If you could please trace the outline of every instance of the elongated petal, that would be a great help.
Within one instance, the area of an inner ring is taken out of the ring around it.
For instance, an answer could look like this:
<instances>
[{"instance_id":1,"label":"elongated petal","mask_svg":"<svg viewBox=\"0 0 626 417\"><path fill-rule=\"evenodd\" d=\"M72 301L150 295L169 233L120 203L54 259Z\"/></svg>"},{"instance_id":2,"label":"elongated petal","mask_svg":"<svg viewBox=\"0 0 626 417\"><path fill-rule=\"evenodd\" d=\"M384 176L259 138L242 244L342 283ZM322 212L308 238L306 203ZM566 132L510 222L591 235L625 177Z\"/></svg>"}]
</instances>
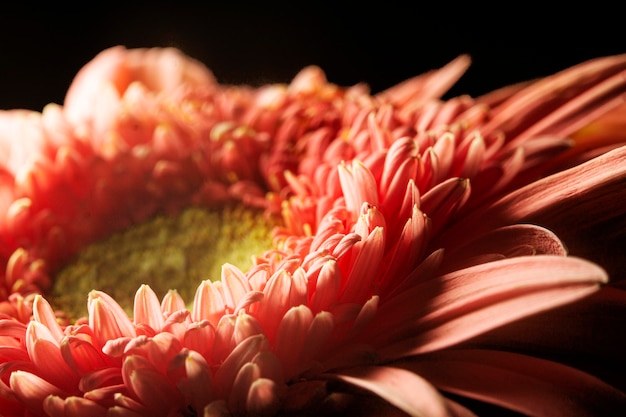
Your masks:
<instances>
[{"instance_id":1,"label":"elongated petal","mask_svg":"<svg viewBox=\"0 0 626 417\"><path fill-rule=\"evenodd\" d=\"M215 386L218 391L218 395L223 396L229 392L235 380L237 374L244 364L251 361L254 356L268 347L267 340L261 335L256 335L248 338L234 348L221 366L216 372L214 378Z\"/></svg>"},{"instance_id":2,"label":"elongated petal","mask_svg":"<svg viewBox=\"0 0 626 417\"><path fill-rule=\"evenodd\" d=\"M601 284L607 281L606 273L596 265L581 259L556 256L533 256L512 258L480 265L447 274L408 291L380 306L380 314L387 317L387 327L393 330L381 330L379 335L409 332L415 336L407 338L396 345L387 346L381 349L383 355L390 358L440 349L465 340L512 321L577 300L598 290ZM421 301L427 306L417 317L411 318L408 308L418 302L420 295L429 299ZM396 325L390 324L391 317L398 317Z\"/></svg>"},{"instance_id":3,"label":"elongated petal","mask_svg":"<svg viewBox=\"0 0 626 417\"><path fill-rule=\"evenodd\" d=\"M45 412L51 416L84 416L103 417L107 416L107 409L104 407L90 400L80 397L73 396L63 399L57 396L50 396L45 399L43 404Z\"/></svg>"},{"instance_id":4,"label":"elongated petal","mask_svg":"<svg viewBox=\"0 0 626 417\"><path fill-rule=\"evenodd\" d=\"M55 395L64 396L65 394L62 390L43 379L29 372L16 370L10 375L10 387L23 404L30 409L43 414L42 408L44 399L49 395Z\"/></svg>"},{"instance_id":5,"label":"elongated petal","mask_svg":"<svg viewBox=\"0 0 626 417\"><path fill-rule=\"evenodd\" d=\"M266 416L272 416L276 414L280 408L281 404L280 399L282 391L278 385L272 380L265 378L259 378L252 383L248 392L246 403L246 409L251 415Z\"/></svg>"},{"instance_id":6,"label":"elongated petal","mask_svg":"<svg viewBox=\"0 0 626 417\"><path fill-rule=\"evenodd\" d=\"M64 335L62 330L58 323L54 312L47 301L42 296L36 295L33 304L33 318L47 327L54 339L59 344Z\"/></svg>"},{"instance_id":7,"label":"elongated petal","mask_svg":"<svg viewBox=\"0 0 626 417\"><path fill-rule=\"evenodd\" d=\"M339 371L333 377L360 388L368 390L384 399L405 412L411 416L420 417L453 417L454 415L449 408L446 399L430 384L416 373L397 368L387 367L362 367Z\"/></svg>"},{"instance_id":8,"label":"elongated petal","mask_svg":"<svg viewBox=\"0 0 626 417\"><path fill-rule=\"evenodd\" d=\"M225 304L224 295L221 282L212 282L205 279L199 286L196 292L194 299L192 314L193 321L208 320L213 326L217 326L221 316L225 313Z\"/></svg>"},{"instance_id":9,"label":"elongated petal","mask_svg":"<svg viewBox=\"0 0 626 417\"><path fill-rule=\"evenodd\" d=\"M174 410L179 409L182 405L182 396L172 383L160 372L150 365L147 360L135 355L132 355L127 357L123 365L122 372L124 383L131 391L141 403L154 413L163 413L167 414L167 410Z\"/></svg>"},{"instance_id":10,"label":"elongated petal","mask_svg":"<svg viewBox=\"0 0 626 417\"><path fill-rule=\"evenodd\" d=\"M604 80L626 69L626 55L618 55L616 56L599 58L585 62L543 79L518 92L496 109L496 115L483 130L483 134L487 135L495 129L501 129L511 136L515 135L526 129L544 115L549 114L561 105L569 103L572 99L572 95L583 92ZM571 95L564 95L560 92L568 88Z\"/></svg>"},{"instance_id":11,"label":"elongated petal","mask_svg":"<svg viewBox=\"0 0 626 417\"><path fill-rule=\"evenodd\" d=\"M135 331L132 323L124 311L114 299L104 292L94 290L90 292L88 301L89 319L89 325L94 331L94 332L103 343L107 341L126 336L135 336Z\"/></svg>"},{"instance_id":12,"label":"elongated petal","mask_svg":"<svg viewBox=\"0 0 626 417\"><path fill-rule=\"evenodd\" d=\"M408 103L417 107L434 98L438 98L443 94L462 76L469 66L471 62L471 58L467 55L461 55L440 69L431 71L403 82L380 93L379 97L390 101L396 104L401 105Z\"/></svg>"},{"instance_id":13,"label":"elongated petal","mask_svg":"<svg viewBox=\"0 0 626 417\"><path fill-rule=\"evenodd\" d=\"M443 267L445 271L452 271L482 263L480 259L486 259L491 254L496 260L498 255L505 257L545 254L565 256L567 252L563 244L553 232L541 227L529 224L522 224L502 227L494 230L473 240L457 250L449 250L446 254L446 260Z\"/></svg>"},{"instance_id":14,"label":"elongated petal","mask_svg":"<svg viewBox=\"0 0 626 417\"><path fill-rule=\"evenodd\" d=\"M294 375L296 370L301 366L306 364L299 363L300 355L310 327L313 320L313 316L310 309L305 306L298 306L290 309L283 318L279 326L275 342L274 350L284 365L286 376L289 380Z\"/></svg>"},{"instance_id":15,"label":"elongated petal","mask_svg":"<svg viewBox=\"0 0 626 417\"><path fill-rule=\"evenodd\" d=\"M61 345L61 353L64 360L73 371L82 376L86 373L106 367L108 364L103 354L90 343L77 337L69 337L64 339Z\"/></svg>"},{"instance_id":16,"label":"elongated petal","mask_svg":"<svg viewBox=\"0 0 626 417\"><path fill-rule=\"evenodd\" d=\"M535 417L551 417L557 415L565 415L574 417L596 415L620 415L626 412L626 395L600 380L578 370L557 363L522 355L507 352L490 350L457 350L439 352L414 361L402 362L399 366L420 374L442 390L493 403Z\"/></svg>"},{"instance_id":17,"label":"elongated petal","mask_svg":"<svg viewBox=\"0 0 626 417\"><path fill-rule=\"evenodd\" d=\"M594 159L586 163L535 182L511 193L490 205L479 209L464 218L456 225L441 235L437 242L446 242L453 247L467 242L470 238L501 226L524 222L532 222L547 227L555 232L564 242L571 254L592 259L606 267L611 275L622 277L626 266L622 250L626 229L623 223L626 212L626 205L622 204L626 196L626 147L622 147Z\"/></svg>"},{"instance_id":18,"label":"elongated petal","mask_svg":"<svg viewBox=\"0 0 626 417\"><path fill-rule=\"evenodd\" d=\"M208 364L204 358L196 352L188 350L184 350L173 360L168 371L168 375L179 374L179 379L176 383L177 387L183 394L187 402L193 405L194 410L202 410L210 402L213 397L214 387L210 369Z\"/></svg>"},{"instance_id":19,"label":"elongated petal","mask_svg":"<svg viewBox=\"0 0 626 417\"><path fill-rule=\"evenodd\" d=\"M380 266L380 262L384 253L385 235L382 227L376 227L365 239L355 245L355 250L359 249L355 260L351 263L345 285L340 295L341 302L352 302L361 303L368 298L374 290L376 275Z\"/></svg>"},{"instance_id":20,"label":"elongated petal","mask_svg":"<svg viewBox=\"0 0 626 417\"><path fill-rule=\"evenodd\" d=\"M27 345L28 353L32 361L37 367L44 378L57 386L70 392L74 389L78 381L77 376L67 364L64 360L59 348L58 343L49 340L47 329L38 322L34 321L29 324L27 331Z\"/></svg>"},{"instance_id":21,"label":"elongated petal","mask_svg":"<svg viewBox=\"0 0 626 417\"><path fill-rule=\"evenodd\" d=\"M463 344L468 347L477 346L514 351L548 359L552 358L598 376L626 393L626 365L623 348L626 344L626 332L615 330L626 328L626 291L610 287L605 287L590 296L576 302L529 317L492 330Z\"/></svg>"},{"instance_id":22,"label":"elongated petal","mask_svg":"<svg viewBox=\"0 0 626 417\"><path fill-rule=\"evenodd\" d=\"M437 185L422 196L420 209L433 221L433 232L438 230L449 220L450 216L464 204L470 194L470 183L467 179L452 178Z\"/></svg>"},{"instance_id":23,"label":"elongated petal","mask_svg":"<svg viewBox=\"0 0 626 417\"><path fill-rule=\"evenodd\" d=\"M364 203L368 203L374 206L378 206L378 195L376 182L371 172L365 165L358 161L355 161L350 164L343 163L339 165L338 170L342 190L346 200L347 209L356 216Z\"/></svg>"},{"instance_id":24,"label":"elongated petal","mask_svg":"<svg viewBox=\"0 0 626 417\"><path fill-rule=\"evenodd\" d=\"M134 305L134 320L136 324L146 324L155 330L159 330L162 328L164 320L161 306L155 293L149 286L144 284L145 285L141 285L135 296Z\"/></svg>"}]
</instances>

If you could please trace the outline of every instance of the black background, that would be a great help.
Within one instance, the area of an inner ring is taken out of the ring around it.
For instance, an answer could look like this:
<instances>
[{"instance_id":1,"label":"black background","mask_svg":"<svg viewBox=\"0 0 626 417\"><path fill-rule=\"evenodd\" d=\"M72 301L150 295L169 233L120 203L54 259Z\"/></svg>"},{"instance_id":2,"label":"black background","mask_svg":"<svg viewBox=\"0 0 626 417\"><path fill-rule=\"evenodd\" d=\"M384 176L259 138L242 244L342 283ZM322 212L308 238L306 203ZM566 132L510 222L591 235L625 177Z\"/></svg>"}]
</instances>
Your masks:
<instances>
[{"instance_id":1,"label":"black background","mask_svg":"<svg viewBox=\"0 0 626 417\"><path fill-rule=\"evenodd\" d=\"M410 3L399 5L393 2L355 3L353 9L336 7L342 3L293 3L287 6L267 4L251 6L244 3L212 4L183 3L172 5L165 3L134 3L122 6L96 4L77 6L24 5L4 10L0 17L0 109L25 108L39 111L49 102L61 103L72 78L81 67L103 49L116 45L131 47L174 46L207 65L221 82L257 84L269 82L287 82L305 65L316 64L322 68L331 82L342 85L366 82L376 92L420 73L443 65L462 53L471 54L473 66L447 96L469 93L478 95L506 84L547 75L590 58L626 52L623 20L619 12L593 2L594 9L549 11L545 8L516 9L514 2L491 7L474 3L459 7L450 2L437 6Z\"/></svg>"}]
</instances>

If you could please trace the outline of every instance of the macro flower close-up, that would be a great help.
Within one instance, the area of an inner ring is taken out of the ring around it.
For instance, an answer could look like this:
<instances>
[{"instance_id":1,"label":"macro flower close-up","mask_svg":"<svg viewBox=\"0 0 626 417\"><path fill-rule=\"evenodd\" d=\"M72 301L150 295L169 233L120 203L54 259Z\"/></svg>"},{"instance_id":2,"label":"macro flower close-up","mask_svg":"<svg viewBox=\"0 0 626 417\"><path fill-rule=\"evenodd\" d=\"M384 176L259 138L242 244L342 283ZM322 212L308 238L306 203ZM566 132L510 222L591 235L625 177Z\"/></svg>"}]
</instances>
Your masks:
<instances>
[{"instance_id":1,"label":"macro flower close-up","mask_svg":"<svg viewBox=\"0 0 626 417\"><path fill-rule=\"evenodd\" d=\"M626 55L599 57L539 79L502 88L483 95L442 98L472 65L470 55L460 55L446 65L374 94L365 83L346 87L328 81L322 67L306 66L288 83L268 83L258 86L222 83L204 64L173 47L135 48L116 46L103 50L76 73L62 104L48 104L41 112L17 109L0 111L0 416L301 416L314 415L507 416L607 416L626 411L624 364L626 301L623 253L626 187Z\"/></svg>"}]
</instances>

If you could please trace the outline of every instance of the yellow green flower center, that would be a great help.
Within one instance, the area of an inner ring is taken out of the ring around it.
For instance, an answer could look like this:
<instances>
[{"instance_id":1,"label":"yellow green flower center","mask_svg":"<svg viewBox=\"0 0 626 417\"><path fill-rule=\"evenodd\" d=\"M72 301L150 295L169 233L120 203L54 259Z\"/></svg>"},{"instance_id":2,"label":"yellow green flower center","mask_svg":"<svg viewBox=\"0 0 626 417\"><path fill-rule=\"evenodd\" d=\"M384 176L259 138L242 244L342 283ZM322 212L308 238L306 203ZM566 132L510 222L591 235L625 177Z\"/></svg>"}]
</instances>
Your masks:
<instances>
[{"instance_id":1,"label":"yellow green flower center","mask_svg":"<svg viewBox=\"0 0 626 417\"><path fill-rule=\"evenodd\" d=\"M135 293L141 284L148 284L161 298L171 289L176 289L187 303L191 303L197 287L202 280L219 280L223 263L230 263L245 271L253 264L253 256L258 255L271 247L271 231L276 222L268 220L261 211L239 205L213 210L191 207L176 216L158 216L148 221L112 235L85 248L55 276L50 298L57 308L61 309L74 319L86 315L86 295L93 289L102 290L115 298L125 310L131 313Z\"/></svg>"}]
</instances>

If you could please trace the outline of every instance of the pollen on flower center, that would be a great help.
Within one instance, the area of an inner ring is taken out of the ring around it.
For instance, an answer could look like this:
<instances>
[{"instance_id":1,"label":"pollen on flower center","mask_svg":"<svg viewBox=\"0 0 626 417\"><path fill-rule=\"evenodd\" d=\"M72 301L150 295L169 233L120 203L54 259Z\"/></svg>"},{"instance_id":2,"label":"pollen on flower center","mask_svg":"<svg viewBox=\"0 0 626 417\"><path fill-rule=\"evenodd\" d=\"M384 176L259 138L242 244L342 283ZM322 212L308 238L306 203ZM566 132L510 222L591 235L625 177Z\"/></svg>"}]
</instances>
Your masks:
<instances>
[{"instance_id":1,"label":"pollen on flower center","mask_svg":"<svg viewBox=\"0 0 626 417\"><path fill-rule=\"evenodd\" d=\"M186 301L193 299L196 288L202 280L219 280L223 263L230 263L244 270L252 266L253 256L261 253L271 247L271 230L274 224L265 217L261 211L241 206L234 206L212 210L193 207L186 209L176 216L159 216L112 235L85 248L56 275L49 299L74 319L86 315L86 294L93 289L101 290L111 295L128 311L132 311L134 293L141 284L148 284L161 297L170 289L176 289Z\"/></svg>"}]
</instances>

